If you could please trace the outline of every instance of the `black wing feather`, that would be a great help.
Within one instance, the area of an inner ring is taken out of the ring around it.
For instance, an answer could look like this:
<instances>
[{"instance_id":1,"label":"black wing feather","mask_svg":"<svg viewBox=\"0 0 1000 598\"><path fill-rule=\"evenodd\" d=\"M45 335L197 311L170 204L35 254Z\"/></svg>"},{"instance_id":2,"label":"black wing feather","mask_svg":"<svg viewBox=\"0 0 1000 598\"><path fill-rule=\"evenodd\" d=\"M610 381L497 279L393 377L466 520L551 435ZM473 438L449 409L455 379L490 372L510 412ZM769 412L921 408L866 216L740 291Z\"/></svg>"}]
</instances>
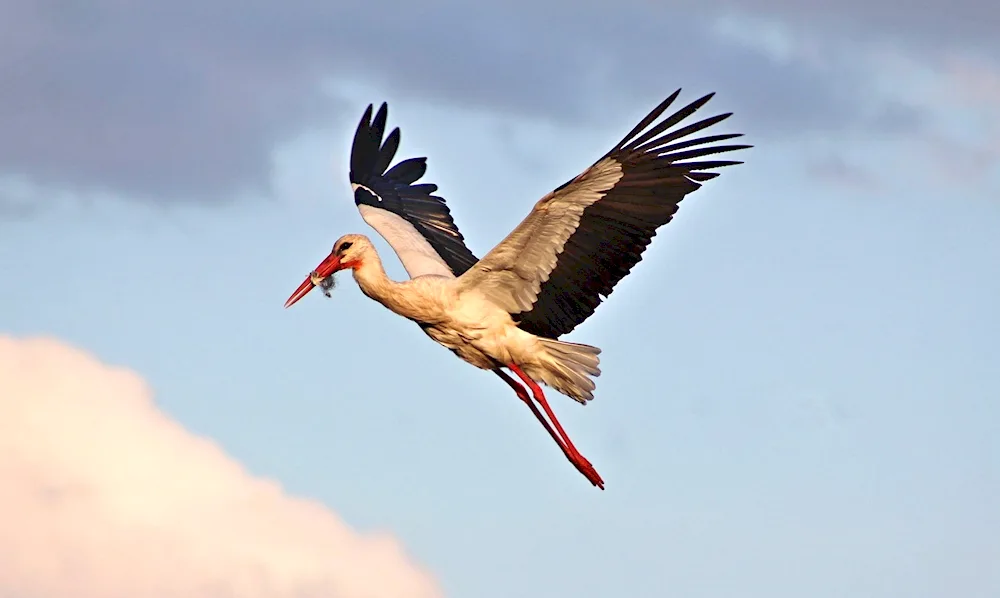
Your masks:
<instances>
[{"instance_id":1,"label":"black wing feather","mask_svg":"<svg viewBox=\"0 0 1000 598\"><path fill-rule=\"evenodd\" d=\"M355 190L355 203L387 210L406 220L422 235L445 262L455 275L459 276L479 260L465 245L464 238L456 226L444 199L432 194L438 190L437 185L429 183L413 184L426 173L426 157L405 159L387 170L400 144L400 130L396 128L382 141L387 119L387 104L383 103L372 120L373 105L368 106L357 128L352 146L350 179L352 183L363 186ZM377 197L364 189L371 189Z\"/></svg>"},{"instance_id":2,"label":"black wing feather","mask_svg":"<svg viewBox=\"0 0 1000 598\"><path fill-rule=\"evenodd\" d=\"M389 166L398 149L401 137L400 129L397 127L392 130L386 139L379 151L378 159L371 169L372 172L384 172Z\"/></svg>"},{"instance_id":3,"label":"black wing feather","mask_svg":"<svg viewBox=\"0 0 1000 598\"><path fill-rule=\"evenodd\" d=\"M576 230L568 239L549 278L542 283L538 297L531 310L513 315L522 329L536 335L554 339L571 331L590 316L601 302L641 259L642 254L660 227L672 220L681 199L720 173L703 171L743 163L739 161L711 160L688 162L681 161L753 147L749 145L711 145L743 135L739 134L714 135L672 143L679 139L707 128L728 118L731 114L714 116L669 132L670 128L678 124L701 108L715 94L708 94L668 116L644 133L640 133L655 122L680 94L678 90L652 111L613 149L602 157L613 159L621 165L623 176L602 198L585 209Z\"/></svg>"},{"instance_id":4,"label":"black wing feather","mask_svg":"<svg viewBox=\"0 0 1000 598\"><path fill-rule=\"evenodd\" d=\"M409 185L421 178L426 171L426 157L412 158L399 162L383 175L385 178L392 179L401 184Z\"/></svg>"}]
</instances>

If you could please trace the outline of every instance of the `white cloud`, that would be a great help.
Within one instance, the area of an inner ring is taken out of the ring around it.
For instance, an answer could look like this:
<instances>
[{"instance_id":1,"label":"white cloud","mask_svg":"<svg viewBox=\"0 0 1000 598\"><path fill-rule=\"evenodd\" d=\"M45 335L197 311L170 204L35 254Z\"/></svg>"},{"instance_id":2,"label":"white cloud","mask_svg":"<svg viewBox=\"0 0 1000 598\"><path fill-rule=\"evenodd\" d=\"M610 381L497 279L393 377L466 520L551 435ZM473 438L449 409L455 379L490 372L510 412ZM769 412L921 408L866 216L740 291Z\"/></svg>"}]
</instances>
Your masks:
<instances>
[{"instance_id":1,"label":"white cloud","mask_svg":"<svg viewBox=\"0 0 1000 598\"><path fill-rule=\"evenodd\" d=\"M433 579L404 554L398 542L388 535L357 533L321 504L288 496L276 483L252 476L210 441L192 435L157 409L143 380L129 371L104 365L91 356L51 339L20 340L0 336L0 595L22 598L216 598L221 597L428 598L441 595Z\"/></svg>"}]
</instances>

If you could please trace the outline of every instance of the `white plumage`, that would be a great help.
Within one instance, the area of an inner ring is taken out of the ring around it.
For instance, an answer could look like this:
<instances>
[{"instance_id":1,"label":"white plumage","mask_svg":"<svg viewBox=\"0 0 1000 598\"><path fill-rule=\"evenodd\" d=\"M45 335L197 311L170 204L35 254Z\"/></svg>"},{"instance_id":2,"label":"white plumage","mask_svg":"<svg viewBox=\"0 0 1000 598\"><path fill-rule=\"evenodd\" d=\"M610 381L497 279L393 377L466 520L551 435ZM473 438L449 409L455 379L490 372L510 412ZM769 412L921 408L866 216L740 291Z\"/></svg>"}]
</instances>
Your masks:
<instances>
[{"instance_id":1,"label":"white plumage","mask_svg":"<svg viewBox=\"0 0 1000 598\"><path fill-rule=\"evenodd\" d=\"M393 239L392 247L410 278L414 278L425 275L434 275L454 278L453 272L426 240L412 225L399 216L386 210L362 204L358 206L362 218L385 239Z\"/></svg>"}]
</instances>

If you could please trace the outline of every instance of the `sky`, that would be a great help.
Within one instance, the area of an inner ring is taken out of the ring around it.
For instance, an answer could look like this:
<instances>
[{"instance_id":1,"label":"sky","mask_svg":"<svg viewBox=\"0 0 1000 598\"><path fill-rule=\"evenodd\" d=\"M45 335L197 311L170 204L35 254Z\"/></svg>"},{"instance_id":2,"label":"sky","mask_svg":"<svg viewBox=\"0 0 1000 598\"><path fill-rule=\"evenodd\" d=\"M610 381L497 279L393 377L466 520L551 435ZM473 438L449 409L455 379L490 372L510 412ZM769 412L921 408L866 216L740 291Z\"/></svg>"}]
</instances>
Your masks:
<instances>
[{"instance_id":1,"label":"sky","mask_svg":"<svg viewBox=\"0 0 1000 598\"><path fill-rule=\"evenodd\" d=\"M985 598L1000 594L1000 236L1000 4L978 0L799 2L512 2L477 6L455 2L122 3L9 0L0 4L0 594L17 598L222 597L648 597ZM330 299L311 295L288 311L281 304L343 233L371 235L396 280L406 273L354 207L347 180L349 138L367 104L388 101L390 125L403 129L399 157L429 156L427 181L438 184L472 250L481 256L517 224L540 197L591 164L677 87L683 102L716 91L706 111L736 113L720 128L747 133L744 161L689 197L610 298L566 339L603 348L595 400L586 406L548 392L563 425L608 484L600 493L574 470L506 385L433 344L418 328L367 299L345 275Z\"/></svg>"}]
</instances>

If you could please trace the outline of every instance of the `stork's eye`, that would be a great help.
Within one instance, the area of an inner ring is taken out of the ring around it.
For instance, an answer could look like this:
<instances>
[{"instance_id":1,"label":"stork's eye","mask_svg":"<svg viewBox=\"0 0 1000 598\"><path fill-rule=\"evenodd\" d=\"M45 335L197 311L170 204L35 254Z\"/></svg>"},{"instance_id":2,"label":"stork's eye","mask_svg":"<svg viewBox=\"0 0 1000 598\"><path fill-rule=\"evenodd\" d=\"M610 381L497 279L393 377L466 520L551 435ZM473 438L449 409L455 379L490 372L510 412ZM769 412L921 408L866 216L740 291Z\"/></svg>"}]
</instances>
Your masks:
<instances>
[{"instance_id":1,"label":"stork's eye","mask_svg":"<svg viewBox=\"0 0 1000 598\"><path fill-rule=\"evenodd\" d=\"M353 242L344 242L340 247L338 251L338 253L342 253L352 246Z\"/></svg>"}]
</instances>

